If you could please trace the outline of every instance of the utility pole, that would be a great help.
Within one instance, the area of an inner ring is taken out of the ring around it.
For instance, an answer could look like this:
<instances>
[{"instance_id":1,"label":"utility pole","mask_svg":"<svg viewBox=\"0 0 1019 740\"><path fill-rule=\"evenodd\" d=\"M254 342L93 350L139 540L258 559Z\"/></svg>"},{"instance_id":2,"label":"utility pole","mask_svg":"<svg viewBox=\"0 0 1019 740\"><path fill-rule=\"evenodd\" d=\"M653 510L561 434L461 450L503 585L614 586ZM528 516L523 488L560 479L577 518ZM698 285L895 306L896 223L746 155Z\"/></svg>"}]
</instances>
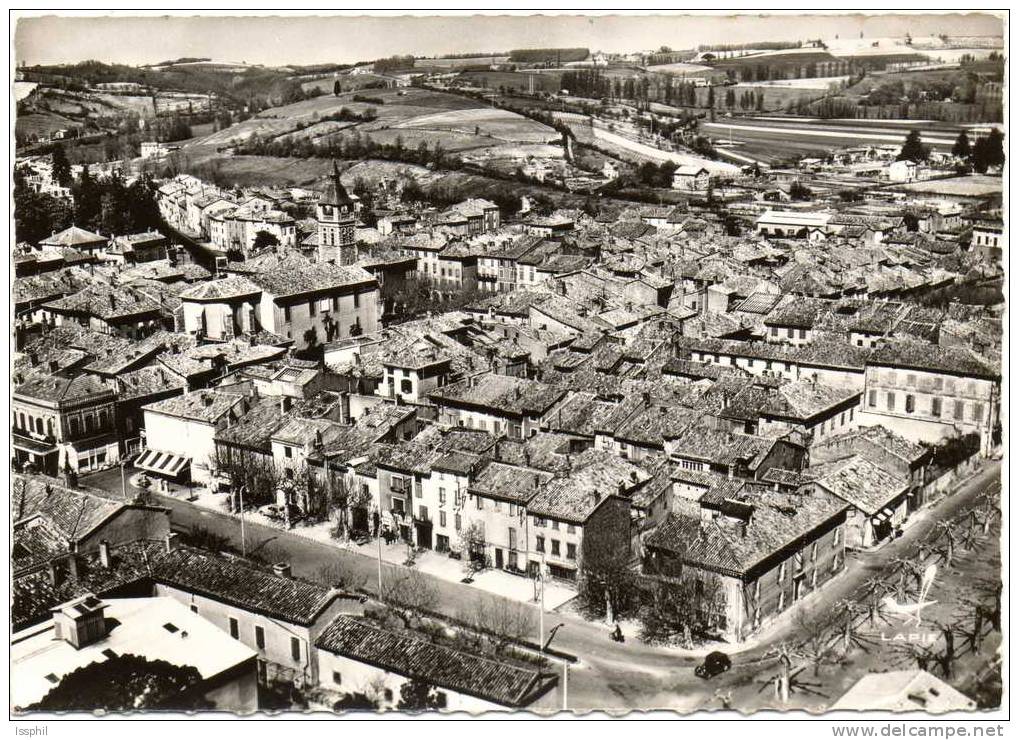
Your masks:
<instances>
[{"instance_id":1,"label":"utility pole","mask_svg":"<svg viewBox=\"0 0 1019 740\"><path fill-rule=\"evenodd\" d=\"M378 593L381 601L383 594L382 567L382 542L381 531L378 531L376 537L377 541L378 563Z\"/></svg>"},{"instance_id":2,"label":"utility pole","mask_svg":"<svg viewBox=\"0 0 1019 740\"><path fill-rule=\"evenodd\" d=\"M127 498L126 483L126 475L125 470L126 464L126 460L121 460L120 465L121 474L122 490L122 496L125 502Z\"/></svg>"},{"instance_id":3,"label":"utility pole","mask_svg":"<svg viewBox=\"0 0 1019 740\"><path fill-rule=\"evenodd\" d=\"M538 577L540 593L539 602L539 652L543 654L545 651L545 632L544 628L545 596L544 592L545 580L545 558L543 553Z\"/></svg>"},{"instance_id":4,"label":"utility pole","mask_svg":"<svg viewBox=\"0 0 1019 740\"><path fill-rule=\"evenodd\" d=\"M563 711L568 710L568 686L569 664L565 659L563 662L563 702L562 707Z\"/></svg>"},{"instance_id":5,"label":"utility pole","mask_svg":"<svg viewBox=\"0 0 1019 740\"><path fill-rule=\"evenodd\" d=\"M242 485L239 490L240 522L242 557L246 557L246 538L245 533L244 510L243 494L245 486Z\"/></svg>"}]
</instances>

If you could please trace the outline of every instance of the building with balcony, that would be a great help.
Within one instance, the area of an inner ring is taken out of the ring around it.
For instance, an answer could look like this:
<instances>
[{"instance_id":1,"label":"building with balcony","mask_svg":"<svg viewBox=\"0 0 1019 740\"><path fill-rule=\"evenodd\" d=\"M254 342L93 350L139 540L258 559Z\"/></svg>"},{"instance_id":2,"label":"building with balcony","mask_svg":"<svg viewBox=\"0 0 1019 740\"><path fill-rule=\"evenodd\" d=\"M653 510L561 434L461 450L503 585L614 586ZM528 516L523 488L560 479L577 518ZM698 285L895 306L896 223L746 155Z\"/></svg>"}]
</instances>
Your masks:
<instances>
[{"instance_id":1,"label":"building with balcony","mask_svg":"<svg viewBox=\"0 0 1019 740\"><path fill-rule=\"evenodd\" d=\"M77 472L96 470L116 463L120 460L119 444L115 421L116 393L113 385L94 375L82 375L72 378L55 375L44 375L31 379L15 388L12 397L12 416L14 455L16 461L23 466L30 463L38 472L55 475L67 469Z\"/></svg>"}]
</instances>

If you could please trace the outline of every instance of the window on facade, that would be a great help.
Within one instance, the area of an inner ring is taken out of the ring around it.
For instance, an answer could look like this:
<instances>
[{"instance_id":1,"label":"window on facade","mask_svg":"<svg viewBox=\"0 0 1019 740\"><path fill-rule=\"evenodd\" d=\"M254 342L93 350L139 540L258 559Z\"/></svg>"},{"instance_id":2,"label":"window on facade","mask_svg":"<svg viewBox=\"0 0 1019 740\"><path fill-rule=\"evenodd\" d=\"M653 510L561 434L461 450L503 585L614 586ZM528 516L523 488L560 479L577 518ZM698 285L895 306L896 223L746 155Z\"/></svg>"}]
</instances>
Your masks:
<instances>
[{"instance_id":1,"label":"window on facade","mask_svg":"<svg viewBox=\"0 0 1019 740\"><path fill-rule=\"evenodd\" d=\"M446 503L446 493L444 487L438 487L438 496L440 505Z\"/></svg>"},{"instance_id":2,"label":"window on facade","mask_svg":"<svg viewBox=\"0 0 1019 740\"><path fill-rule=\"evenodd\" d=\"M915 409L915 397L911 394L906 394L905 399L905 409L906 413L913 413Z\"/></svg>"},{"instance_id":3,"label":"window on facade","mask_svg":"<svg viewBox=\"0 0 1019 740\"><path fill-rule=\"evenodd\" d=\"M936 417L940 417L942 413L942 402L939 397L935 397L931 399L931 415Z\"/></svg>"},{"instance_id":4,"label":"window on facade","mask_svg":"<svg viewBox=\"0 0 1019 740\"><path fill-rule=\"evenodd\" d=\"M360 306L360 294L354 292L353 297L353 304L355 309L359 308Z\"/></svg>"},{"instance_id":5,"label":"window on facade","mask_svg":"<svg viewBox=\"0 0 1019 740\"><path fill-rule=\"evenodd\" d=\"M265 637L264 628L260 626L255 626L254 633L256 645L258 649L265 649Z\"/></svg>"},{"instance_id":6,"label":"window on facade","mask_svg":"<svg viewBox=\"0 0 1019 740\"><path fill-rule=\"evenodd\" d=\"M886 406L889 411L895 410L895 395L892 391L886 394Z\"/></svg>"},{"instance_id":7,"label":"window on facade","mask_svg":"<svg viewBox=\"0 0 1019 740\"><path fill-rule=\"evenodd\" d=\"M975 422L980 422L983 420L984 412L984 405L981 403L975 403L972 407L972 420Z\"/></svg>"},{"instance_id":8,"label":"window on facade","mask_svg":"<svg viewBox=\"0 0 1019 740\"><path fill-rule=\"evenodd\" d=\"M911 387L916 387L916 375L911 373L906 375L906 384Z\"/></svg>"},{"instance_id":9,"label":"window on facade","mask_svg":"<svg viewBox=\"0 0 1019 740\"><path fill-rule=\"evenodd\" d=\"M413 392L413 388L412 381L405 378L401 380L401 393L405 394L409 394Z\"/></svg>"},{"instance_id":10,"label":"window on facade","mask_svg":"<svg viewBox=\"0 0 1019 740\"><path fill-rule=\"evenodd\" d=\"M479 510L483 510L484 508L483 500L481 496L475 496L476 505L476 509Z\"/></svg>"},{"instance_id":11,"label":"window on facade","mask_svg":"<svg viewBox=\"0 0 1019 740\"><path fill-rule=\"evenodd\" d=\"M560 556L560 542L557 540L551 540L551 554L555 556Z\"/></svg>"},{"instance_id":12,"label":"window on facade","mask_svg":"<svg viewBox=\"0 0 1019 740\"><path fill-rule=\"evenodd\" d=\"M806 330L804 329L800 329L799 332L799 338L801 339L805 339L806 337Z\"/></svg>"},{"instance_id":13,"label":"window on facade","mask_svg":"<svg viewBox=\"0 0 1019 740\"><path fill-rule=\"evenodd\" d=\"M309 302L309 315L314 317L317 313L317 303L313 300Z\"/></svg>"},{"instance_id":14,"label":"window on facade","mask_svg":"<svg viewBox=\"0 0 1019 740\"><path fill-rule=\"evenodd\" d=\"M785 593L783 590L779 595L778 608L779 612L783 610L785 605Z\"/></svg>"},{"instance_id":15,"label":"window on facade","mask_svg":"<svg viewBox=\"0 0 1019 740\"><path fill-rule=\"evenodd\" d=\"M833 546L838 546L840 541L841 533L841 528L835 528L833 536Z\"/></svg>"},{"instance_id":16,"label":"window on facade","mask_svg":"<svg viewBox=\"0 0 1019 740\"><path fill-rule=\"evenodd\" d=\"M301 657L301 647L300 640L296 637L291 637L291 651L292 657L294 661L300 661Z\"/></svg>"},{"instance_id":17,"label":"window on facade","mask_svg":"<svg viewBox=\"0 0 1019 740\"><path fill-rule=\"evenodd\" d=\"M459 514L455 514L455 529L458 531L462 530L461 529L461 515Z\"/></svg>"},{"instance_id":18,"label":"window on facade","mask_svg":"<svg viewBox=\"0 0 1019 740\"><path fill-rule=\"evenodd\" d=\"M340 685L342 677L340 672L336 671L332 671L332 678L334 685Z\"/></svg>"},{"instance_id":19,"label":"window on facade","mask_svg":"<svg viewBox=\"0 0 1019 740\"><path fill-rule=\"evenodd\" d=\"M37 434L44 434L44 426L42 418L37 418L35 423L36 429Z\"/></svg>"},{"instance_id":20,"label":"window on facade","mask_svg":"<svg viewBox=\"0 0 1019 740\"><path fill-rule=\"evenodd\" d=\"M288 446L284 446L284 453L285 457L289 459L293 457L293 452L292 448Z\"/></svg>"},{"instance_id":21,"label":"window on facade","mask_svg":"<svg viewBox=\"0 0 1019 740\"><path fill-rule=\"evenodd\" d=\"M573 543L567 543L567 558L571 560L576 560L576 545Z\"/></svg>"},{"instance_id":22,"label":"window on facade","mask_svg":"<svg viewBox=\"0 0 1019 740\"><path fill-rule=\"evenodd\" d=\"M283 315L284 321L289 321L291 317L290 306L283 306Z\"/></svg>"},{"instance_id":23,"label":"window on facade","mask_svg":"<svg viewBox=\"0 0 1019 740\"><path fill-rule=\"evenodd\" d=\"M778 577L779 584L785 580L786 566L785 561L779 566Z\"/></svg>"},{"instance_id":24,"label":"window on facade","mask_svg":"<svg viewBox=\"0 0 1019 740\"><path fill-rule=\"evenodd\" d=\"M533 517L534 527L545 527L545 521L543 518L536 516Z\"/></svg>"},{"instance_id":25,"label":"window on facade","mask_svg":"<svg viewBox=\"0 0 1019 740\"><path fill-rule=\"evenodd\" d=\"M559 529L559 522L555 520L554 519L551 523L551 528L554 530L558 531Z\"/></svg>"},{"instance_id":26,"label":"window on facade","mask_svg":"<svg viewBox=\"0 0 1019 740\"><path fill-rule=\"evenodd\" d=\"M237 618L229 617L229 629L231 637L238 640L239 634L239 624Z\"/></svg>"},{"instance_id":27,"label":"window on facade","mask_svg":"<svg viewBox=\"0 0 1019 740\"><path fill-rule=\"evenodd\" d=\"M964 419L964 409L965 405L963 401L958 400L954 402L954 419L961 421Z\"/></svg>"},{"instance_id":28,"label":"window on facade","mask_svg":"<svg viewBox=\"0 0 1019 740\"><path fill-rule=\"evenodd\" d=\"M446 511L439 511L439 521L440 527L446 527Z\"/></svg>"},{"instance_id":29,"label":"window on facade","mask_svg":"<svg viewBox=\"0 0 1019 740\"><path fill-rule=\"evenodd\" d=\"M545 538L540 535L536 537L535 546L535 550L538 552L545 552Z\"/></svg>"},{"instance_id":30,"label":"window on facade","mask_svg":"<svg viewBox=\"0 0 1019 740\"><path fill-rule=\"evenodd\" d=\"M331 301L328 297L320 300L319 305L319 310L323 312L329 312L331 305Z\"/></svg>"}]
</instances>

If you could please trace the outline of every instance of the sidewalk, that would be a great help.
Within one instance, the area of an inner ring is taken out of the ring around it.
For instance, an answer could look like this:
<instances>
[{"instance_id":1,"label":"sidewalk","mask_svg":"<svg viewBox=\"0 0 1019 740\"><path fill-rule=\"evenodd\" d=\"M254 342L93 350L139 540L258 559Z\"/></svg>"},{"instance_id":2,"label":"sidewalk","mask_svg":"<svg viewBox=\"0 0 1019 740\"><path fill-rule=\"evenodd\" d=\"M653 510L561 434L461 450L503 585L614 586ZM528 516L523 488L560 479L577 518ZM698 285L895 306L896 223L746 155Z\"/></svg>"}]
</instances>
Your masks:
<instances>
[{"instance_id":1,"label":"sidewalk","mask_svg":"<svg viewBox=\"0 0 1019 740\"><path fill-rule=\"evenodd\" d=\"M360 546L354 541L338 541L330 535L331 523L327 521L309 525L300 524L289 530L284 529L281 523L249 510L245 515L245 521L273 528L340 549L348 550L373 559L379 558L379 546L375 540ZM490 568L473 574L470 586L492 594L523 603L535 603L535 589L532 578ZM434 551L426 550L415 553L415 561L411 568L449 582L461 584L466 575L463 562ZM545 611L552 611L577 596L576 590L554 581L545 583ZM219 494L196 488L192 493L197 496L189 502L206 510L211 510L240 519L236 514L229 514L225 509L226 494ZM409 557L406 543L396 542L390 545L381 544L382 562L403 567ZM176 491L176 498L186 499L187 491Z\"/></svg>"}]
</instances>

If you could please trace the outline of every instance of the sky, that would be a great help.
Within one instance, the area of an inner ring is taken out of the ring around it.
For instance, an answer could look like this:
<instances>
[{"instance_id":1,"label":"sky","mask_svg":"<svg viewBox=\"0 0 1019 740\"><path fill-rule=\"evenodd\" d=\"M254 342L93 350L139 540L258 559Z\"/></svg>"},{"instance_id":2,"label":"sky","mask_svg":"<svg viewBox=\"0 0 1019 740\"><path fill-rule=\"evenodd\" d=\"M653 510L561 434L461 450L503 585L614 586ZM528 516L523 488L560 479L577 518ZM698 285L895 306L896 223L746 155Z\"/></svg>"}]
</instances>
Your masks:
<instances>
[{"instance_id":1,"label":"sky","mask_svg":"<svg viewBox=\"0 0 1019 740\"><path fill-rule=\"evenodd\" d=\"M436 55L463 52L498 52L518 48L578 46L608 52L638 51L666 46L686 50L700 44L843 37L871 37L940 35L1002 35L1002 19L976 13L965 15L814 15L784 14L763 16L661 15L455 16L186 16L47 16L18 18L15 37L16 60L31 65L95 60L133 65L148 64L183 57L209 57L216 61L271 65L364 62L393 54Z\"/></svg>"}]
</instances>

